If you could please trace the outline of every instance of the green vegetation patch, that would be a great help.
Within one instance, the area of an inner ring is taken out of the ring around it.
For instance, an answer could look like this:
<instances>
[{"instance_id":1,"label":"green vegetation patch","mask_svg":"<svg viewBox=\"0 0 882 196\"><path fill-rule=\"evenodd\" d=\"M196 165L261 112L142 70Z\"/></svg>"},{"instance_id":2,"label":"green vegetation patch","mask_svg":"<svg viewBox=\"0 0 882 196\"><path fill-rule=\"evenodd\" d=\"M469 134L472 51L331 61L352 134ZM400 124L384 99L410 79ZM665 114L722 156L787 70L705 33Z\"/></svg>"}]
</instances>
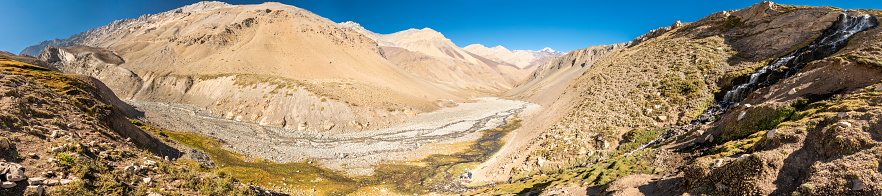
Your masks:
<instances>
[{"instance_id":1,"label":"green vegetation patch","mask_svg":"<svg viewBox=\"0 0 882 196\"><path fill-rule=\"evenodd\" d=\"M722 142L741 139L760 131L764 131L773 129L783 122L787 121L795 111L795 108L789 106L776 109L759 105L758 107L751 108L743 111L743 115L737 114L742 117L741 121L736 119L725 122L723 129L721 138Z\"/></svg>"},{"instance_id":2,"label":"green vegetation patch","mask_svg":"<svg viewBox=\"0 0 882 196\"><path fill-rule=\"evenodd\" d=\"M503 146L502 138L510 132L520 127L521 120L514 120L501 127L481 131L483 136L467 150L450 155L433 154L419 161L426 166L415 164L393 163L381 164L375 168L375 175L363 177L347 176L339 172L324 168L310 162L302 163L278 163L261 159L246 162L245 156L223 149L224 143L197 134L174 132L155 128L137 121L131 120L135 125L186 145L206 152L214 163L219 171L243 182L259 185L265 187L279 187L291 189L310 190L317 190L312 194L321 195L343 195L355 192L358 188L383 185L391 185L397 192L424 194L429 193L431 188L448 183L488 159Z\"/></svg>"},{"instance_id":3,"label":"green vegetation patch","mask_svg":"<svg viewBox=\"0 0 882 196\"><path fill-rule=\"evenodd\" d=\"M639 129L634 129L627 132L623 135L619 145L615 154L613 155L618 155L626 153L632 151L636 149L640 146L645 144L657 138L660 134L666 131L662 129L653 129L649 130Z\"/></svg>"},{"instance_id":4,"label":"green vegetation patch","mask_svg":"<svg viewBox=\"0 0 882 196\"><path fill-rule=\"evenodd\" d=\"M696 98L700 96L702 91L705 87L704 82L700 79L696 73L688 73L685 78L677 74L672 73L667 75L655 85L656 87L663 97L667 98L672 104L679 104Z\"/></svg>"},{"instance_id":5,"label":"green vegetation patch","mask_svg":"<svg viewBox=\"0 0 882 196\"><path fill-rule=\"evenodd\" d=\"M550 187L565 186L601 186L621 177L634 174L653 174L656 167L650 163L654 158L654 151L650 150L635 153L629 156L621 156L581 168L566 170L561 170L556 173L548 173L539 175L535 175L531 178L521 179L509 184L503 184L499 185L479 191L488 193L492 195L517 194L525 194L533 192L540 192Z\"/></svg>"}]
</instances>

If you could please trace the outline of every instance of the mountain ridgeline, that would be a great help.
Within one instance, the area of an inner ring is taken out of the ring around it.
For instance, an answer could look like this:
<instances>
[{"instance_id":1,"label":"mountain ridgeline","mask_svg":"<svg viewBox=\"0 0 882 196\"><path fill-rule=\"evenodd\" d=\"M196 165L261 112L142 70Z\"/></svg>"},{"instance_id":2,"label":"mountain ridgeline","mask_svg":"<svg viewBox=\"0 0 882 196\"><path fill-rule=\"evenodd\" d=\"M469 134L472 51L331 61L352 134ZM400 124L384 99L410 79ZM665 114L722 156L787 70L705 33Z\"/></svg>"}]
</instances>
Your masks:
<instances>
[{"instance_id":1,"label":"mountain ridgeline","mask_svg":"<svg viewBox=\"0 0 882 196\"><path fill-rule=\"evenodd\" d=\"M432 28L410 29L390 34L377 34L352 21L338 23L297 7L276 3L233 5L221 2L201 2L166 12L121 20L63 39L45 41L20 51L22 55L0 53L0 91L9 91L0 103L22 103L38 112L0 111L6 138L48 138L38 133L54 130L117 146L134 147L136 155L126 155L79 138L74 144L102 150L50 149L52 156L66 155L123 164L144 159L161 162L155 170L127 173L120 193L143 194L154 191L145 176L173 186L182 175L220 180L214 184L202 181L181 185L188 194L276 194L240 183L236 179L284 193L311 195L360 194L583 195L882 195L882 175L878 161L882 156L882 32L880 10L782 5L766 1L741 9L716 12L693 22L680 22L653 30L628 42L588 47L567 52L518 50L474 44L461 48ZM87 175L63 165L24 165L46 170L74 172L92 188L113 180L105 174ZM75 74L77 79L92 84L84 94L72 94L46 78L68 76L56 73ZM184 158L221 172L210 174L190 170L174 158ZM46 116L27 120L55 104L67 117ZM65 136L52 135L41 144L55 146ZM73 127L87 127L104 135L77 133ZM18 94L20 84L36 89L35 93ZM88 170L109 173L113 168L94 166ZM37 191L34 187L17 187L16 193ZM31 139L12 139L15 145L24 145ZM53 97L33 101L28 95ZM205 183L225 189L204 188ZM40 151L36 157L51 155Z\"/></svg>"},{"instance_id":2,"label":"mountain ridgeline","mask_svg":"<svg viewBox=\"0 0 882 196\"><path fill-rule=\"evenodd\" d=\"M461 102L474 97L491 96L506 91L525 78L532 70L497 61L492 61L459 48L440 33L429 29L412 29L388 35L378 35L363 29L356 23L336 23L297 7L275 3L255 5L232 5L220 2L202 2L166 12L118 21L63 39L50 40L24 49L21 53L39 57L66 73L90 75L104 81L122 99L190 104L212 111L232 120L257 123L261 125L314 131L343 130L353 131L387 127L417 113L433 111L453 102Z\"/></svg>"}]
</instances>

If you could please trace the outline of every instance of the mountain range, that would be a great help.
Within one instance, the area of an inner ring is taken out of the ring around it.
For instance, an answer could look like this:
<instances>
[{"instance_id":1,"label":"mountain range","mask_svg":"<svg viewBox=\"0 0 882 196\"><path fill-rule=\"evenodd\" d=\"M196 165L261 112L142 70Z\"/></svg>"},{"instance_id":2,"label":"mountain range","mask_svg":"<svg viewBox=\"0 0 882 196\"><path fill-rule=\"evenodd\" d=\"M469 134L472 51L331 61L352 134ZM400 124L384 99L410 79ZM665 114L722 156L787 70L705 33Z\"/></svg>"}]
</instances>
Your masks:
<instances>
[{"instance_id":1,"label":"mountain range","mask_svg":"<svg viewBox=\"0 0 882 196\"><path fill-rule=\"evenodd\" d=\"M48 40L22 50L19 55L0 51L0 150L4 151L0 165L0 194L221 195L807 195L882 195L882 175L879 164L882 151L882 40L881 10L783 5L764 1L743 9L714 12L694 22L674 21L627 42L559 52L551 49L519 50L473 44L462 48L432 28L409 29L389 34L377 34L352 21L336 22L300 8L279 3L241 5L204 1L161 13L120 20L62 39Z\"/></svg>"}]
</instances>

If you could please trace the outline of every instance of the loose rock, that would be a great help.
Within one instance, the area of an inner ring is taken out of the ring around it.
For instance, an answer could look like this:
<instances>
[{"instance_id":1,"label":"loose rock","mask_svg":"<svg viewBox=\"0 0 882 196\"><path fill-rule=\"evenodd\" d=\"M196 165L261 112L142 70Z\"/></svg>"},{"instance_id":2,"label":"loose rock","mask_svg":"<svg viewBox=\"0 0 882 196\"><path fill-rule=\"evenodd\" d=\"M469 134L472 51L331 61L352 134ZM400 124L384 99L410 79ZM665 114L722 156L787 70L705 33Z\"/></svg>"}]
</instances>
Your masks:
<instances>
[{"instance_id":1,"label":"loose rock","mask_svg":"<svg viewBox=\"0 0 882 196\"><path fill-rule=\"evenodd\" d=\"M27 186L27 191L28 191L30 195L42 196L44 192L45 191L43 187L39 185L34 185L30 186Z\"/></svg>"},{"instance_id":2,"label":"loose rock","mask_svg":"<svg viewBox=\"0 0 882 196\"><path fill-rule=\"evenodd\" d=\"M835 125L840 126L847 129L852 127L852 124L848 122L844 121L840 121L842 122L839 122Z\"/></svg>"},{"instance_id":3,"label":"loose rock","mask_svg":"<svg viewBox=\"0 0 882 196\"><path fill-rule=\"evenodd\" d=\"M28 183L31 185L39 185L43 184L43 183L46 179L42 177L37 177L33 178L29 178L28 180Z\"/></svg>"},{"instance_id":4,"label":"loose rock","mask_svg":"<svg viewBox=\"0 0 882 196\"><path fill-rule=\"evenodd\" d=\"M7 180L15 182L20 181L27 179L28 178L24 175L24 171L23 170L20 166L14 165L10 166L9 167L9 173L6 174L6 178Z\"/></svg>"},{"instance_id":5,"label":"loose rock","mask_svg":"<svg viewBox=\"0 0 882 196\"><path fill-rule=\"evenodd\" d=\"M856 190L855 191L864 189L866 186L865 182L864 184L860 179L854 179L853 181L853 185L852 190Z\"/></svg>"},{"instance_id":6,"label":"loose rock","mask_svg":"<svg viewBox=\"0 0 882 196\"><path fill-rule=\"evenodd\" d=\"M59 182L59 180L51 179L47 179L49 180L45 180L43 184L50 186L53 186L58 184Z\"/></svg>"},{"instance_id":7,"label":"loose rock","mask_svg":"<svg viewBox=\"0 0 882 196\"><path fill-rule=\"evenodd\" d=\"M15 182L5 181L1 183L0 184L0 188L8 189L9 188L15 187L17 184Z\"/></svg>"},{"instance_id":8,"label":"loose rock","mask_svg":"<svg viewBox=\"0 0 882 196\"><path fill-rule=\"evenodd\" d=\"M778 130L773 130L775 129L768 131L766 135L767 139L771 139L774 138L777 131Z\"/></svg>"}]
</instances>

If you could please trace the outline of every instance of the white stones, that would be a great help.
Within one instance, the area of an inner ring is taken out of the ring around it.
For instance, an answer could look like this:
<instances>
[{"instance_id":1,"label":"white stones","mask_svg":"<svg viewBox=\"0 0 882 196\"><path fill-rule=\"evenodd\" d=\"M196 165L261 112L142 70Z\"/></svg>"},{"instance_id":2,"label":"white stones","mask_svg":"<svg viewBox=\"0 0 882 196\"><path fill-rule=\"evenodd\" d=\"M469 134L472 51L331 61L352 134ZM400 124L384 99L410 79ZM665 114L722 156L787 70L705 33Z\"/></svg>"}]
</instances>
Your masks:
<instances>
[{"instance_id":1,"label":"white stones","mask_svg":"<svg viewBox=\"0 0 882 196\"><path fill-rule=\"evenodd\" d=\"M713 167L721 167L723 165L724 161L723 159L717 159L713 165Z\"/></svg>"},{"instance_id":2,"label":"white stones","mask_svg":"<svg viewBox=\"0 0 882 196\"><path fill-rule=\"evenodd\" d=\"M129 173L133 173L137 170L136 166L127 166L123 168L123 170Z\"/></svg>"},{"instance_id":3,"label":"white stones","mask_svg":"<svg viewBox=\"0 0 882 196\"><path fill-rule=\"evenodd\" d=\"M797 93L797 89L795 88L791 89L789 92L788 90L788 95L795 95L793 94Z\"/></svg>"},{"instance_id":4,"label":"white stones","mask_svg":"<svg viewBox=\"0 0 882 196\"><path fill-rule=\"evenodd\" d=\"M539 157L537 161L537 163L539 166L540 167L544 167L546 162L546 160L544 158L540 157Z\"/></svg>"},{"instance_id":5,"label":"white stones","mask_svg":"<svg viewBox=\"0 0 882 196\"><path fill-rule=\"evenodd\" d=\"M769 131L768 131L766 135L767 140L768 139L771 139L775 137L775 135L778 130L774 129Z\"/></svg>"},{"instance_id":6,"label":"white stones","mask_svg":"<svg viewBox=\"0 0 882 196\"><path fill-rule=\"evenodd\" d=\"M712 143L714 140L714 138L712 134L710 134L706 137L705 138L705 142L708 143Z\"/></svg>"},{"instance_id":7,"label":"white stones","mask_svg":"<svg viewBox=\"0 0 882 196\"><path fill-rule=\"evenodd\" d=\"M15 182L5 181L1 183L0 184L0 188L8 189L9 188L15 187L17 184Z\"/></svg>"},{"instance_id":8,"label":"white stones","mask_svg":"<svg viewBox=\"0 0 882 196\"><path fill-rule=\"evenodd\" d=\"M59 180L53 179L48 179L43 182L43 184L50 186L58 185L59 184Z\"/></svg>"},{"instance_id":9,"label":"white stones","mask_svg":"<svg viewBox=\"0 0 882 196\"><path fill-rule=\"evenodd\" d=\"M152 166L156 165L156 162L151 160L145 160L144 163L144 165L148 166Z\"/></svg>"},{"instance_id":10,"label":"white stones","mask_svg":"<svg viewBox=\"0 0 882 196\"><path fill-rule=\"evenodd\" d=\"M873 90L878 91L882 91L882 85L880 85L878 86Z\"/></svg>"},{"instance_id":11,"label":"white stones","mask_svg":"<svg viewBox=\"0 0 882 196\"><path fill-rule=\"evenodd\" d=\"M28 156L33 158L37 157L37 154L35 153L28 153Z\"/></svg>"},{"instance_id":12,"label":"white stones","mask_svg":"<svg viewBox=\"0 0 882 196\"><path fill-rule=\"evenodd\" d=\"M51 138L55 138L59 136L59 131L57 130L53 130L50 135Z\"/></svg>"},{"instance_id":13,"label":"white stones","mask_svg":"<svg viewBox=\"0 0 882 196\"><path fill-rule=\"evenodd\" d=\"M27 179L27 178L24 173L23 169L19 166L15 165L11 165L10 167L9 165L9 173L6 174L6 179L9 181L18 182L16 181L21 181Z\"/></svg>"},{"instance_id":14,"label":"white stones","mask_svg":"<svg viewBox=\"0 0 882 196\"><path fill-rule=\"evenodd\" d=\"M68 179L61 179L58 184L60 185L64 185L69 184L75 181Z\"/></svg>"},{"instance_id":15,"label":"white stones","mask_svg":"<svg viewBox=\"0 0 882 196\"><path fill-rule=\"evenodd\" d=\"M150 183L152 182L152 178L148 177L146 177L142 179L143 183Z\"/></svg>"},{"instance_id":16,"label":"white stones","mask_svg":"<svg viewBox=\"0 0 882 196\"><path fill-rule=\"evenodd\" d=\"M841 121L837 123L834 125L842 127L846 129L848 129L852 127L852 124L848 122L844 121Z\"/></svg>"},{"instance_id":17,"label":"white stones","mask_svg":"<svg viewBox=\"0 0 882 196\"><path fill-rule=\"evenodd\" d=\"M655 119L659 122L663 122L667 120L669 118L666 116L662 115L660 116L656 116Z\"/></svg>"},{"instance_id":18,"label":"white stones","mask_svg":"<svg viewBox=\"0 0 882 196\"><path fill-rule=\"evenodd\" d=\"M64 151L64 147L62 146L57 146L59 147L54 147L50 148L50 151L55 152L60 152Z\"/></svg>"},{"instance_id":19,"label":"white stones","mask_svg":"<svg viewBox=\"0 0 882 196\"><path fill-rule=\"evenodd\" d=\"M40 177L36 177L34 178L30 178L28 179L28 183L31 185L39 185L43 184L46 179L47 178Z\"/></svg>"},{"instance_id":20,"label":"white stones","mask_svg":"<svg viewBox=\"0 0 882 196\"><path fill-rule=\"evenodd\" d=\"M743 119L746 114L746 111L742 111L738 116L737 120L739 121Z\"/></svg>"}]
</instances>

